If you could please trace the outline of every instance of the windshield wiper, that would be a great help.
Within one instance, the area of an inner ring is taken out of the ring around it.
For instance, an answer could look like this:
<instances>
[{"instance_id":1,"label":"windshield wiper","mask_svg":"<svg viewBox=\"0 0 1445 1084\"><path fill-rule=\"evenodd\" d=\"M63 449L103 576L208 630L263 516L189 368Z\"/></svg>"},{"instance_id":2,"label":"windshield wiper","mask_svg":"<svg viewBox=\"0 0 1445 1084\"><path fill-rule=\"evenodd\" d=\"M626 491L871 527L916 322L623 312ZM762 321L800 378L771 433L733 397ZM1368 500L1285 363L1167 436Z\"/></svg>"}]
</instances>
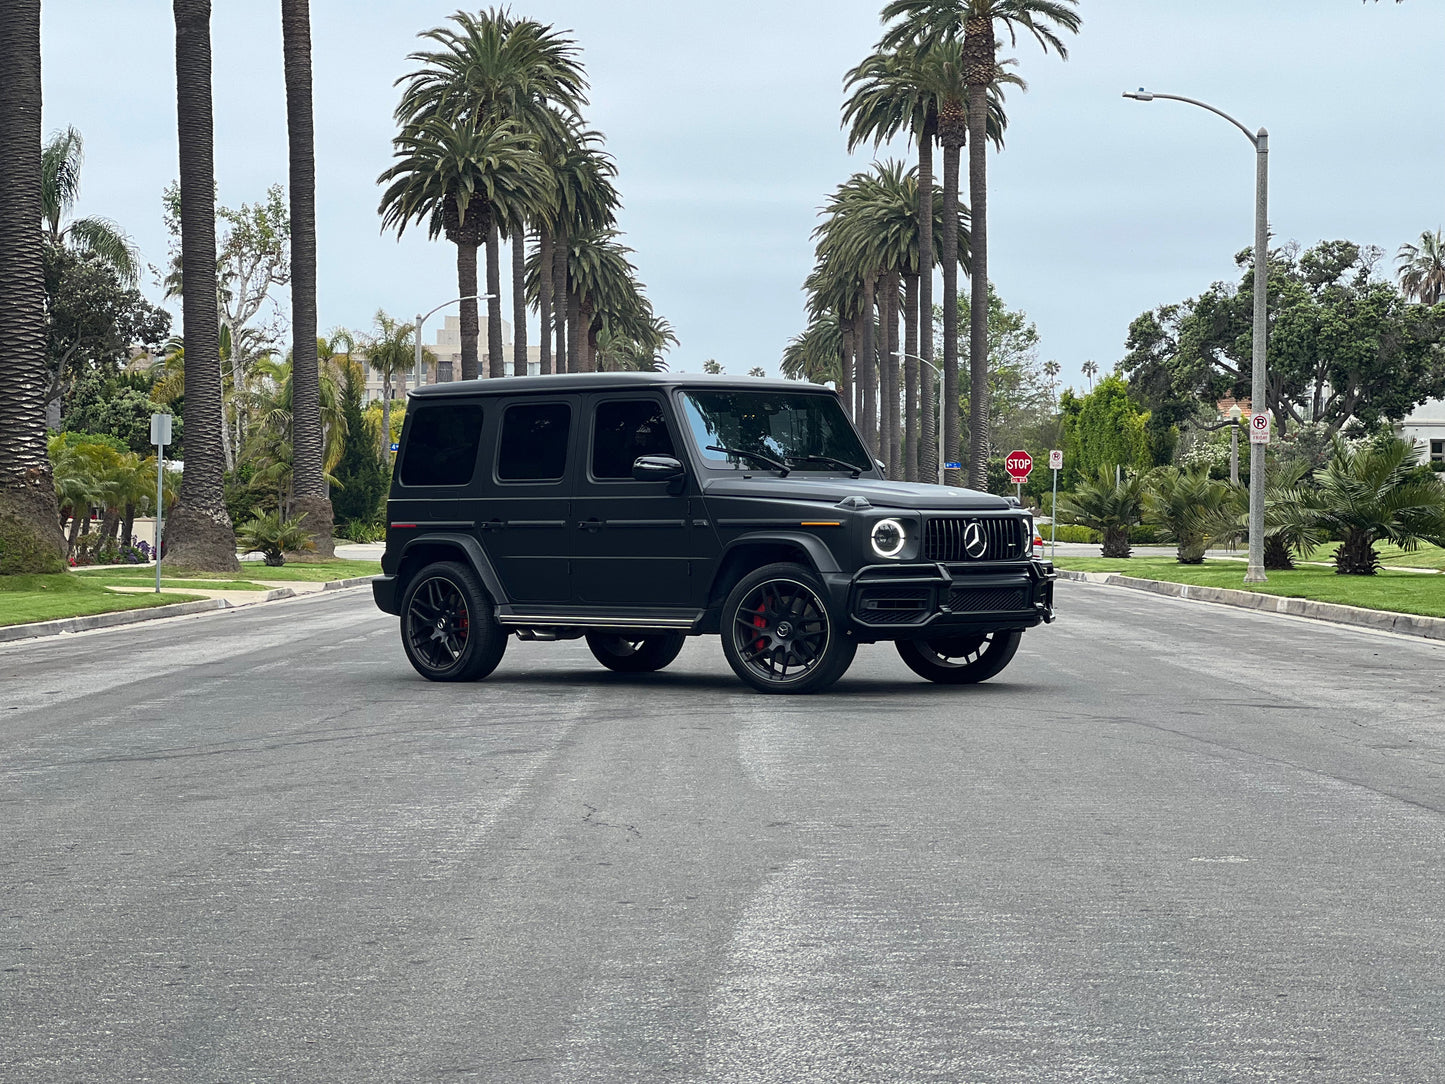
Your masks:
<instances>
[{"instance_id":1,"label":"windshield wiper","mask_svg":"<svg viewBox=\"0 0 1445 1084\"><path fill-rule=\"evenodd\" d=\"M851 472L853 478L859 478L863 469L857 466L837 458L825 455L810 454L805 456L792 456L786 457L791 461L812 462L828 464Z\"/></svg>"},{"instance_id":2,"label":"windshield wiper","mask_svg":"<svg viewBox=\"0 0 1445 1084\"><path fill-rule=\"evenodd\" d=\"M748 458L765 464L769 467L780 472L780 477L785 477L790 473L790 469L787 465L761 453L722 446L707 446L705 450L715 451L731 455Z\"/></svg>"}]
</instances>

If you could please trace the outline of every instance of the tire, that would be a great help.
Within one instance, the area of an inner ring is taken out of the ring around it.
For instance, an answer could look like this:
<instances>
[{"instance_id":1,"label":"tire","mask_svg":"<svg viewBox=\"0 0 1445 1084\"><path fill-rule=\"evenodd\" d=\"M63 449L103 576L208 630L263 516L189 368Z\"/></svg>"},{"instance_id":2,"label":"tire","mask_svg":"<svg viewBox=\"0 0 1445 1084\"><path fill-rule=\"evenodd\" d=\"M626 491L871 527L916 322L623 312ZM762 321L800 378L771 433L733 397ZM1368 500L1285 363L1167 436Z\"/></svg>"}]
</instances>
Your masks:
<instances>
[{"instance_id":1,"label":"tire","mask_svg":"<svg viewBox=\"0 0 1445 1084\"><path fill-rule=\"evenodd\" d=\"M423 567L409 582L403 595L400 620L402 643L408 659L419 674L431 681L469 681L484 678L495 669L505 652L508 635L495 621L493 604L471 567L455 562L439 562Z\"/></svg>"},{"instance_id":2,"label":"tire","mask_svg":"<svg viewBox=\"0 0 1445 1084\"><path fill-rule=\"evenodd\" d=\"M762 567L742 578L725 599L721 615L721 641L726 660L740 679L755 689L769 693L811 693L827 688L844 675L856 652L856 643L847 637L843 622L828 608L825 587L811 571L795 563L778 563Z\"/></svg>"},{"instance_id":3,"label":"tire","mask_svg":"<svg viewBox=\"0 0 1445 1084\"><path fill-rule=\"evenodd\" d=\"M1014 657L1022 637L1022 631L1010 631L968 634L931 640L900 640L896 642L898 652L904 662L914 673L933 682L948 684L971 684L986 680L1000 673Z\"/></svg>"},{"instance_id":4,"label":"tire","mask_svg":"<svg viewBox=\"0 0 1445 1084\"><path fill-rule=\"evenodd\" d=\"M682 633L657 634L641 637L625 633L597 633L586 634L586 642L594 657L604 666L613 671L624 673L643 673L661 670L675 660L685 644L685 637Z\"/></svg>"}]
</instances>

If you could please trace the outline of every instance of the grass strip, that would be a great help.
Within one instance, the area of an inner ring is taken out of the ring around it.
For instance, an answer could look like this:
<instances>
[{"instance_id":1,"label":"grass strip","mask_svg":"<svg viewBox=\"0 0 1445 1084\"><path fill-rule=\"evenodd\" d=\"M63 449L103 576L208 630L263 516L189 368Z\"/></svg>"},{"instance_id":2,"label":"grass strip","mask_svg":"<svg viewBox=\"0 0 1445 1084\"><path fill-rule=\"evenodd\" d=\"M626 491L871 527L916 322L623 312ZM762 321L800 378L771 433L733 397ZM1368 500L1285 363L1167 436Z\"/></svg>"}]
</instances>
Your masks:
<instances>
[{"instance_id":1,"label":"grass strip","mask_svg":"<svg viewBox=\"0 0 1445 1084\"><path fill-rule=\"evenodd\" d=\"M134 610L197 600L203 596L183 594L127 594L108 591L103 584L69 573L64 572L50 575L20 575L0 576L0 626L4 626L119 611Z\"/></svg>"},{"instance_id":2,"label":"grass strip","mask_svg":"<svg viewBox=\"0 0 1445 1084\"><path fill-rule=\"evenodd\" d=\"M1078 571L1115 573L1137 578L1249 591L1422 616L1445 617L1445 576L1430 576L1387 569L1374 576L1341 576L1327 568L1298 568L1293 571L1269 572L1266 584L1244 584L1244 564L1234 561L1207 561L1200 565L1183 565L1170 558L1141 557L1114 559L1061 556L1054 561L1059 568Z\"/></svg>"}]
</instances>

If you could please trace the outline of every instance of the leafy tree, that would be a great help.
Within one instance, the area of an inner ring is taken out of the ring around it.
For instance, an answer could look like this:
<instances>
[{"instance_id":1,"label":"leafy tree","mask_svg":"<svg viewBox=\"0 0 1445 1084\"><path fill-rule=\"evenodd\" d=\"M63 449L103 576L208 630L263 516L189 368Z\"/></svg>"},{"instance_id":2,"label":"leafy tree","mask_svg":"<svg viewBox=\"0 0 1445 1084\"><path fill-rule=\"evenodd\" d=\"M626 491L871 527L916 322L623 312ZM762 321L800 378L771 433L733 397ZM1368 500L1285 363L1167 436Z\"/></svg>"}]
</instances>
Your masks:
<instances>
[{"instance_id":1,"label":"leafy tree","mask_svg":"<svg viewBox=\"0 0 1445 1084\"><path fill-rule=\"evenodd\" d=\"M1313 518L1318 528L1341 541L1336 554L1336 572L1342 574L1373 575L1381 565L1373 544L1384 540L1412 552L1422 541L1445 546L1445 486L1428 468L1420 465L1420 452L1413 442L1391 436L1352 447L1341 442L1329 463L1314 476L1320 506Z\"/></svg>"},{"instance_id":2,"label":"leafy tree","mask_svg":"<svg viewBox=\"0 0 1445 1084\"><path fill-rule=\"evenodd\" d=\"M1022 310L1010 310L990 285L987 371L990 394L988 424L991 452L1008 450L1006 446L1021 441L1025 432L1037 431L1043 421L1052 414L1054 400L1046 364L1040 361L1038 354L1039 335L1036 326ZM971 299L965 294L957 300L960 319L971 310ZM970 397L965 392L962 404L963 416L972 417ZM969 343L961 339L958 345L961 358L969 359Z\"/></svg>"},{"instance_id":3,"label":"leafy tree","mask_svg":"<svg viewBox=\"0 0 1445 1084\"><path fill-rule=\"evenodd\" d=\"M124 286L134 287L138 282L139 258L133 243L113 221L97 216L66 220L78 200L80 172L83 159L83 140L77 128L70 127L54 134L45 145L42 154L42 190L43 226L47 241L52 246L90 255L111 268Z\"/></svg>"},{"instance_id":4,"label":"leafy tree","mask_svg":"<svg viewBox=\"0 0 1445 1084\"><path fill-rule=\"evenodd\" d=\"M1087 396L1077 397L1067 390L1061 398L1064 423L1065 462L1069 467L1069 479L1104 471L1112 475L1116 468L1147 470L1151 463L1147 426L1148 416L1137 407L1130 397L1126 385L1117 375L1109 374Z\"/></svg>"},{"instance_id":5,"label":"leafy tree","mask_svg":"<svg viewBox=\"0 0 1445 1084\"><path fill-rule=\"evenodd\" d=\"M1445 395L1445 353L1437 348L1445 332L1445 312L1409 304L1396 287L1371 275L1375 254L1347 241L1329 241L1302 252L1289 248L1271 254L1267 361L1270 377L1268 402L1254 406L1271 411L1277 436L1286 437L1293 426L1322 420L1332 435L1356 419L1367 425L1404 418L1418 403ZM1249 396L1253 316L1253 269L1248 249L1235 259L1246 270L1238 287L1218 282L1198 298L1160 307L1132 322L1122 370L1130 376L1130 390L1155 412L1171 421L1189 416L1199 402L1211 407L1223 395Z\"/></svg>"},{"instance_id":6,"label":"leafy tree","mask_svg":"<svg viewBox=\"0 0 1445 1084\"><path fill-rule=\"evenodd\" d=\"M175 25L180 176L178 208L183 294L185 401L184 423L189 440L180 500L165 525L168 557L176 568L225 571L237 570L234 530L224 501L223 390L220 365L215 196L211 87L210 0L172 0Z\"/></svg>"},{"instance_id":7,"label":"leafy tree","mask_svg":"<svg viewBox=\"0 0 1445 1084\"><path fill-rule=\"evenodd\" d=\"M342 371L341 408L345 434L344 445L333 473L335 485L332 492L332 501L338 523L357 522L373 525L380 520L381 506L389 485L388 467L378 451L379 434L367 426L361 403L365 382L358 366L348 364Z\"/></svg>"},{"instance_id":8,"label":"leafy tree","mask_svg":"<svg viewBox=\"0 0 1445 1084\"><path fill-rule=\"evenodd\" d=\"M40 118L42 101L39 0L17 0L0 8L0 169L0 347L0 433L0 574L57 571L64 551L46 438L45 280L39 224L42 215Z\"/></svg>"},{"instance_id":9,"label":"leafy tree","mask_svg":"<svg viewBox=\"0 0 1445 1084\"><path fill-rule=\"evenodd\" d=\"M136 288L127 285L112 265L96 255L48 245L43 255L49 317L45 347L49 374L46 403L73 394L77 382L93 375L105 379L115 376L129 357L133 343L158 344L169 335L171 314L150 304Z\"/></svg>"},{"instance_id":10,"label":"leafy tree","mask_svg":"<svg viewBox=\"0 0 1445 1084\"><path fill-rule=\"evenodd\" d=\"M151 414L168 412L165 406L151 397L147 378L124 374L108 378L93 370L78 378L73 385L64 419L64 428L69 431L105 434L115 437L129 450L142 456L154 450L149 438ZM172 441L167 447L167 458L183 458L183 420L178 417L173 420Z\"/></svg>"},{"instance_id":11,"label":"leafy tree","mask_svg":"<svg viewBox=\"0 0 1445 1084\"><path fill-rule=\"evenodd\" d=\"M703 362L702 369L705 374L714 375L722 375L725 371L724 367L714 359L709 359Z\"/></svg>"}]
</instances>

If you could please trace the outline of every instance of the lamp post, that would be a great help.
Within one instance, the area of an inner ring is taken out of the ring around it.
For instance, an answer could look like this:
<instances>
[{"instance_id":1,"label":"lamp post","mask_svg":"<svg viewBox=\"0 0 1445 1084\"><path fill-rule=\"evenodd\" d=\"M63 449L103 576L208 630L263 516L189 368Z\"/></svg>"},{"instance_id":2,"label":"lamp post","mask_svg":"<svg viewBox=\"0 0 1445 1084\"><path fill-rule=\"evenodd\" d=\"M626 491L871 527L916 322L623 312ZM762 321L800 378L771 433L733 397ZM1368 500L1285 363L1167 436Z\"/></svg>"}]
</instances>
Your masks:
<instances>
[{"instance_id":1,"label":"lamp post","mask_svg":"<svg viewBox=\"0 0 1445 1084\"><path fill-rule=\"evenodd\" d=\"M1268 221L1267 212L1268 132L1262 127L1253 133L1238 120L1207 103L1183 96L1149 92L1141 88L1136 92L1124 92L1123 97L1145 102L1160 99L1184 102L1212 112L1236 126L1254 146L1256 155L1255 241L1253 251L1254 273L1254 297L1251 398L1256 409L1267 409L1266 341L1267 331L1267 263ZM1264 559L1265 444L1250 442L1249 541L1248 566L1244 583L1265 582Z\"/></svg>"},{"instance_id":2,"label":"lamp post","mask_svg":"<svg viewBox=\"0 0 1445 1084\"><path fill-rule=\"evenodd\" d=\"M417 374L417 381L418 385L422 384L422 330L424 321L441 309L453 304L469 300L484 301L492 299L494 295L488 294L481 295L468 295L452 299L435 307L424 315L418 314L415 325L415 333L414 370Z\"/></svg>"},{"instance_id":3,"label":"lamp post","mask_svg":"<svg viewBox=\"0 0 1445 1084\"><path fill-rule=\"evenodd\" d=\"M939 401L939 409L935 414L935 427L937 431L938 452L937 457L937 484L945 485L944 464L944 435L942 423L943 395L943 371L937 366L920 356L899 351L891 352L900 359L909 358L920 362L932 370L935 376Z\"/></svg>"}]
</instances>

